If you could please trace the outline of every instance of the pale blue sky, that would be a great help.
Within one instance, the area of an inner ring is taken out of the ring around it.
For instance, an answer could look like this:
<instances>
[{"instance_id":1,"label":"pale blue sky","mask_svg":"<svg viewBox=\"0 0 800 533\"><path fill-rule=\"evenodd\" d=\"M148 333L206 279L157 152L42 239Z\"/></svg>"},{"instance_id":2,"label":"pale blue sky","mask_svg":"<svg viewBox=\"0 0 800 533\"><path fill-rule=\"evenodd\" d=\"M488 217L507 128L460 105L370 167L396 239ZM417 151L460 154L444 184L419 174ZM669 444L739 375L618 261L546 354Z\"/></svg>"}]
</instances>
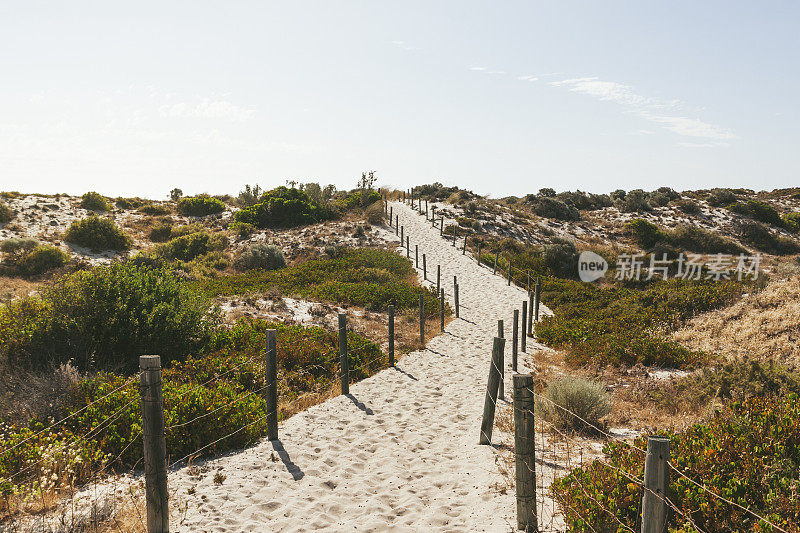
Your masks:
<instances>
[{"instance_id":1,"label":"pale blue sky","mask_svg":"<svg viewBox=\"0 0 800 533\"><path fill-rule=\"evenodd\" d=\"M162 197L175 185L187 192L235 193L247 182L269 187L294 179L352 187L362 170L376 170L382 184L401 187L438 180L495 196L534 192L543 187L596 191L667 186L682 190L725 185L770 188L799 185L800 3L789 1L739 2L726 1L378 2L109 2L0 2L0 190L82 193L91 188L105 194Z\"/></svg>"}]
</instances>

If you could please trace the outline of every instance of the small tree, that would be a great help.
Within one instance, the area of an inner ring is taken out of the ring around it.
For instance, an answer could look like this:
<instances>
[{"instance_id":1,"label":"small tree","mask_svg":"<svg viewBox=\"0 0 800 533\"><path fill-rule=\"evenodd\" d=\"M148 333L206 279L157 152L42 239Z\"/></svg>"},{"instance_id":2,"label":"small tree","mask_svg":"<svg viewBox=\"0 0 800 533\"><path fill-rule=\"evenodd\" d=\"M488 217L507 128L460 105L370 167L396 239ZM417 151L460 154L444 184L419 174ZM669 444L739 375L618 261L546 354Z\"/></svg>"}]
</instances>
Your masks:
<instances>
[{"instance_id":1,"label":"small tree","mask_svg":"<svg viewBox=\"0 0 800 533\"><path fill-rule=\"evenodd\" d=\"M170 191L170 197L172 201L176 202L181 199L183 195L183 191L179 188L175 188Z\"/></svg>"}]
</instances>

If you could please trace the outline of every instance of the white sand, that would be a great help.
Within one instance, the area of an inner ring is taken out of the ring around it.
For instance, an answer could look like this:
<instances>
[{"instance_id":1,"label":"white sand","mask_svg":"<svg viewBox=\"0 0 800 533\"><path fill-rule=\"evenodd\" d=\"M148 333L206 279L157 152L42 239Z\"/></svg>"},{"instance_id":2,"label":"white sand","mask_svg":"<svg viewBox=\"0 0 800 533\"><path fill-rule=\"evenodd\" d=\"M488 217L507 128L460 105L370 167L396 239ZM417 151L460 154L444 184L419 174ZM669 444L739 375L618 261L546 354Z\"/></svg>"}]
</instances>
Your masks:
<instances>
[{"instance_id":1,"label":"white sand","mask_svg":"<svg viewBox=\"0 0 800 533\"><path fill-rule=\"evenodd\" d=\"M510 324L512 312L526 297L524 290L506 286L506 281L444 242L423 218L397 202L393 207L412 240L428 258L429 272L441 263L443 284L452 292L452 276L458 274L462 306L461 319L453 321L444 333L429 341L427 349L407 355L396 366L350 386L352 398L339 396L292 417L280 426L280 444L264 441L257 446L204 463L206 473L199 479L186 468L169 473L169 485L186 508L173 512L176 531L510 531L516 523L514 491L503 494L493 486L503 484L493 447L477 445L492 341L499 317ZM507 358L506 390L511 391L510 354ZM219 486L212 479L219 468L227 479Z\"/></svg>"}]
</instances>

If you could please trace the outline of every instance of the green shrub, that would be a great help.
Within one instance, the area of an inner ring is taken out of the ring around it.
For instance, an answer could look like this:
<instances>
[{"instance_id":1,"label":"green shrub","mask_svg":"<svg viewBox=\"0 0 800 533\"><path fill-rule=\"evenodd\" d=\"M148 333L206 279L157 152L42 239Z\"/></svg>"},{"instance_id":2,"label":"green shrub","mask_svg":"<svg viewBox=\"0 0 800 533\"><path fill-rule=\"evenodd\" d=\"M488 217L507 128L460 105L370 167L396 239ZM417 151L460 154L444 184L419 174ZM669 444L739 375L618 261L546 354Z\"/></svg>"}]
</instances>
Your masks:
<instances>
[{"instance_id":1,"label":"green shrub","mask_svg":"<svg viewBox=\"0 0 800 533\"><path fill-rule=\"evenodd\" d=\"M712 207L720 207L732 204L739 200L738 196L734 192L729 189L717 188L719 189L714 189L708 194L707 201Z\"/></svg>"},{"instance_id":2,"label":"green shrub","mask_svg":"<svg viewBox=\"0 0 800 533\"><path fill-rule=\"evenodd\" d=\"M562 430L594 432L592 426L599 427L603 426L600 419L608 414L611 410L609 398L605 391L605 386L600 383L588 381L579 377L565 376L555 379L549 383L543 398L536 401L536 414Z\"/></svg>"},{"instance_id":3,"label":"green shrub","mask_svg":"<svg viewBox=\"0 0 800 533\"><path fill-rule=\"evenodd\" d=\"M687 214L692 215L697 215L703 212L701 208L693 199L684 198L679 200L675 201L675 206L682 211Z\"/></svg>"},{"instance_id":4,"label":"green shrub","mask_svg":"<svg viewBox=\"0 0 800 533\"><path fill-rule=\"evenodd\" d=\"M383 202L375 202L367 208L364 213L365 219L369 224L376 225L383 224L385 216Z\"/></svg>"},{"instance_id":5,"label":"green shrub","mask_svg":"<svg viewBox=\"0 0 800 533\"><path fill-rule=\"evenodd\" d=\"M746 250L733 241L718 234L693 225L680 225L669 233L669 243L677 247L682 250L698 253L707 254L714 254L718 253L729 254L734 254L745 253Z\"/></svg>"},{"instance_id":6,"label":"green shrub","mask_svg":"<svg viewBox=\"0 0 800 533\"><path fill-rule=\"evenodd\" d=\"M653 210L648 200L648 196L646 192L640 189L628 191L623 198L616 201L615 204L620 211L625 212L640 212Z\"/></svg>"},{"instance_id":7,"label":"green shrub","mask_svg":"<svg viewBox=\"0 0 800 533\"><path fill-rule=\"evenodd\" d=\"M257 184L251 187L249 184L245 185L245 189L239 192L236 200L236 204L241 207L247 207L256 204L261 196L262 192L261 187Z\"/></svg>"},{"instance_id":8,"label":"green shrub","mask_svg":"<svg viewBox=\"0 0 800 533\"><path fill-rule=\"evenodd\" d=\"M64 241L96 251L108 250L123 251L129 249L132 243L131 239L111 220L106 218L101 218L96 215L92 215L84 219L73 221L64 234Z\"/></svg>"},{"instance_id":9,"label":"green shrub","mask_svg":"<svg viewBox=\"0 0 800 533\"><path fill-rule=\"evenodd\" d=\"M138 198L129 198L119 197L115 199L115 204L118 208L126 210L136 209L140 207L145 204L145 200Z\"/></svg>"},{"instance_id":10,"label":"green shrub","mask_svg":"<svg viewBox=\"0 0 800 533\"><path fill-rule=\"evenodd\" d=\"M534 213L543 218L549 218L566 221L575 221L581 218L580 213L575 207L568 205L562 201L555 198L547 197L537 197L533 209Z\"/></svg>"},{"instance_id":11,"label":"green shrub","mask_svg":"<svg viewBox=\"0 0 800 533\"><path fill-rule=\"evenodd\" d=\"M691 480L670 472L669 498L680 512L669 512L665 531L705 531L711 533L735 531L775 531L744 509L750 510L766 518L786 531L797 531L800 527L800 509L797 505L796 487L800 484L800 402L796 393L782 398L755 398L730 404L730 408L716 414L708 421L694 426L681 433L665 433L670 439L670 465ZM608 531L637 527L642 492L640 484L630 478L642 479L645 454L625 444L613 442L605 445L603 462L596 460L587 466L576 468L554 483L551 488L554 497L565 517L567 528L575 532ZM646 438L638 437L633 445L641 449L646 447ZM686 521L685 516L690 516L696 529Z\"/></svg>"},{"instance_id":12,"label":"green shrub","mask_svg":"<svg viewBox=\"0 0 800 533\"><path fill-rule=\"evenodd\" d=\"M62 266L68 261L69 257L66 253L57 247L46 245L38 245L30 251L25 254L16 261L14 267L17 272L24 276L34 276Z\"/></svg>"},{"instance_id":13,"label":"green shrub","mask_svg":"<svg viewBox=\"0 0 800 533\"><path fill-rule=\"evenodd\" d=\"M554 316L544 317L536 327L537 339L551 347L567 350L567 362L576 365L633 365L637 363L677 368L691 366L703 360L704 356L665 338L667 333L676 329L696 314L728 305L741 295L744 285L733 281L709 281L695 282L676 279L651 281L642 288L610 287L601 288L594 285L571 280L544 279L542 299L554 312Z\"/></svg>"},{"instance_id":14,"label":"green shrub","mask_svg":"<svg viewBox=\"0 0 800 533\"><path fill-rule=\"evenodd\" d=\"M393 304L398 308L412 309L418 306L419 294L424 295L427 313L437 313L438 303L435 292L416 285L414 268L409 260L391 251L365 248L355 249L340 248L332 258L310 260L285 268L271 271L253 270L235 275L203 280L195 285L209 297L242 294L258 291L262 292L276 286L283 294L297 294L303 297L340 304L348 304L366 307L372 310L384 310L388 304Z\"/></svg>"},{"instance_id":15,"label":"green shrub","mask_svg":"<svg viewBox=\"0 0 800 533\"><path fill-rule=\"evenodd\" d=\"M794 233L800 232L800 212L791 212L786 214L782 218L784 227L790 231Z\"/></svg>"},{"instance_id":16,"label":"green shrub","mask_svg":"<svg viewBox=\"0 0 800 533\"><path fill-rule=\"evenodd\" d=\"M579 255L573 241L562 239L554 239L552 244L545 245L543 252L543 263L548 272L555 276L565 278L572 278L576 276L578 271L578 259Z\"/></svg>"},{"instance_id":17,"label":"green shrub","mask_svg":"<svg viewBox=\"0 0 800 533\"><path fill-rule=\"evenodd\" d=\"M613 203L608 195L604 194L588 194L581 191L570 192L566 191L554 196L565 203L574 207L579 210L597 210L606 207L610 207Z\"/></svg>"},{"instance_id":18,"label":"green shrub","mask_svg":"<svg viewBox=\"0 0 800 533\"><path fill-rule=\"evenodd\" d=\"M39 243L35 239L29 238L13 238L0 241L0 251L12 257L18 257L32 251Z\"/></svg>"},{"instance_id":19,"label":"green shrub","mask_svg":"<svg viewBox=\"0 0 800 533\"><path fill-rule=\"evenodd\" d=\"M324 221L333 218L333 212L321 206L315 202L302 190L281 186L263 194L259 203L240 210L235 214L235 219L240 222L251 224L259 228L290 227Z\"/></svg>"},{"instance_id":20,"label":"green shrub","mask_svg":"<svg viewBox=\"0 0 800 533\"><path fill-rule=\"evenodd\" d=\"M0 223L7 223L13 219L15 214L13 210L4 202L0 201Z\"/></svg>"},{"instance_id":21,"label":"green shrub","mask_svg":"<svg viewBox=\"0 0 800 533\"><path fill-rule=\"evenodd\" d=\"M251 270L255 269L268 270L273 270L286 267L286 262L282 250L277 246L260 243L256 243L245 248L239 253L234 261L234 266L239 270Z\"/></svg>"},{"instance_id":22,"label":"green shrub","mask_svg":"<svg viewBox=\"0 0 800 533\"><path fill-rule=\"evenodd\" d=\"M102 212L110 211L111 207L108 201L105 197L94 191L90 191L82 195L80 205L82 208L93 211Z\"/></svg>"},{"instance_id":23,"label":"green shrub","mask_svg":"<svg viewBox=\"0 0 800 533\"><path fill-rule=\"evenodd\" d=\"M728 210L748 217L758 221L773 225L782 228L783 222L779 213L770 205L764 202L756 200L747 200L743 202L736 202L727 206Z\"/></svg>"},{"instance_id":24,"label":"green shrub","mask_svg":"<svg viewBox=\"0 0 800 533\"><path fill-rule=\"evenodd\" d=\"M206 254L212 251L218 251L224 249L227 244L227 240L224 235L212 235L204 231L200 231L174 238L167 242L156 247L156 254L170 260L190 261L198 257Z\"/></svg>"},{"instance_id":25,"label":"green shrub","mask_svg":"<svg viewBox=\"0 0 800 533\"><path fill-rule=\"evenodd\" d=\"M644 249L650 249L655 246L657 242L665 242L669 241L669 236L656 225L648 221L641 219L634 219L626 224L626 231L639 246Z\"/></svg>"},{"instance_id":26,"label":"green shrub","mask_svg":"<svg viewBox=\"0 0 800 533\"><path fill-rule=\"evenodd\" d=\"M661 187L649 195L649 202L654 206L666 206L670 202L680 200L680 194L669 187Z\"/></svg>"},{"instance_id":27,"label":"green shrub","mask_svg":"<svg viewBox=\"0 0 800 533\"><path fill-rule=\"evenodd\" d=\"M151 227L148 233L149 240L153 242L167 242L172 236L173 224L170 222L162 221Z\"/></svg>"},{"instance_id":28,"label":"green shrub","mask_svg":"<svg viewBox=\"0 0 800 533\"><path fill-rule=\"evenodd\" d=\"M199 195L194 197L185 197L180 199L177 204L177 209L180 214L187 216L205 216L220 213L225 211L225 204L218 199L205 195Z\"/></svg>"},{"instance_id":29,"label":"green shrub","mask_svg":"<svg viewBox=\"0 0 800 533\"><path fill-rule=\"evenodd\" d=\"M147 203L139 207L138 211L151 216L160 216L170 214L171 210L167 205L151 203Z\"/></svg>"},{"instance_id":30,"label":"green shrub","mask_svg":"<svg viewBox=\"0 0 800 533\"><path fill-rule=\"evenodd\" d=\"M22 299L0 308L0 350L4 356L19 364L29 364L40 367L72 360L78 369L123 369L130 372L137 368L139 355L150 353L161 355L164 364L174 359L184 357L204 346L217 322L215 315L209 314L210 303L193 292L170 271L137 266L130 263L115 263L63 277L37 297Z\"/></svg>"},{"instance_id":31,"label":"green shrub","mask_svg":"<svg viewBox=\"0 0 800 533\"><path fill-rule=\"evenodd\" d=\"M229 227L236 235L239 240L242 240L248 238L253 235L256 231L256 227L252 224L234 221Z\"/></svg>"},{"instance_id":32,"label":"green shrub","mask_svg":"<svg viewBox=\"0 0 800 533\"><path fill-rule=\"evenodd\" d=\"M360 190L349 193L347 196L336 201L337 206L344 211L360 208L365 208L374 204L374 203L382 201L382 197L377 191L371 190Z\"/></svg>"},{"instance_id":33,"label":"green shrub","mask_svg":"<svg viewBox=\"0 0 800 533\"><path fill-rule=\"evenodd\" d=\"M766 226L754 221L746 221L737 225L737 231L741 240L751 246L762 252L778 255L783 255L800 253L800 246L797 242L790 238L773 235Z\"/></svg>"}]
</instances>

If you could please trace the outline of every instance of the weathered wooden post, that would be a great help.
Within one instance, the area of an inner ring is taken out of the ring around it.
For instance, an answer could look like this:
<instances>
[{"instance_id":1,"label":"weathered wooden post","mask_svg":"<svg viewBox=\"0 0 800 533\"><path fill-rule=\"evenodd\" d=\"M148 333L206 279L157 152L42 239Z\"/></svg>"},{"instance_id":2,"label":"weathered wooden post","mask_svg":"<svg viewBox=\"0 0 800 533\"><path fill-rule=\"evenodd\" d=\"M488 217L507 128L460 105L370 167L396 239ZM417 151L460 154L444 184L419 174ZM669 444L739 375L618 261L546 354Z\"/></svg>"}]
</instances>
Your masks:
<instances>
[{"instance_id":1,"label":"weathered wooden post","mask_svg":"<svg viewBox=\"0 0 800 533\"><path fill-rule=\"evenodd\" d=\"M388 330L389 344L388 349L389 353L390 365L393 366L395 365L395 355L394 351L395 345L394 320L394 305L388 305Z\"/></svg>"},{"instance_id":2,"label":"weathered wooden post","mask_svg":"<svg viewBox=\"0 0 800 533\"><path fill-rule=\"evenodd\" d=\"M434 205L435 206L431 206L431 217L432 227L435 227L435 216L436 206Z\"/></svg>"},{"instance_id":3,"label":"weathered wooden post","mask_svg":"<svg viewBox=\"0 0 800 533\"><path fill-rule=\"evenodd\" d=\"M166 452L166 446L164 432L164 423L161 368L160 355L144 355L139 358L140 371L140 389L142 409L143 454L145 476L147 533L168 533L169 529Z\"/></svg>"},{"instance_id":4,"label":"weathered wooden post","mask_svg":"<svg viewBox=\"0 0 800 533\"><path fill-rule=\"evenodd\" d=\"M463 248L462 251L462 255L465 255L467 247L468 235L465 235L464 240Z\"/></svg>"},{"instance_id":5,"label":"weathered wooden post","mask_svg":"<svg viewBox=\"0 0 800 533\"><path fill-rule=\"evenodd\" d=\"M437 271L436 280L437 292L439 291L441 287L440 283L441 273L441 266L437 264Z\"/></svg>"},{"instance_id":6,"label":"weathered wooden post","mask_svg":"<svg viewBox=\"0 0 800 533\"><path fill-rule=\"evenodd\" d=\"M389 217L388 215L389 220L389 224L390 228L392 226L393 216L393 208L391 205L389 208Z\"/></svg>"},{"instance_id":7,"label":"weathered wooden post","mask_svg":"<svg viewBox=\"0 0 800 533\"><path fill-rule=\"evenodd\" d=\"M420 342L424 349L425 343L425 318L424 297L421 293L419 296L419 322Z\"/></svg>"},{"instance_id":8,"label":"weathered wooden post","mask_svg":"<svg viewBox=\"0 0 800 533\"><path fill-rule=\"evenodd\" d=\"M422 257L423 259L423 279L426 280L427 280L427 271L426 254L423 253Z\"/></svg>"},{"instance_id":9,"label":"weathered wooden post","mask_svg":"<svg viewBox=\"0 0 800 533\"><path fill-rule=\"evenodd\" d=\"M454 287L454 296L455 312L455 316L456 318L460 318L459 294L459 287L457 283Z\"/></svg>"},{"instance_id":10,"label":"weathered wooden post","mask_svg":"<svg viewBox=\"0 0 800 533\"><path fill-rule=\"evenodd\" d=\"M443 218L444 218L442 214L440 217L440 236L444 235L443 234L444 225Z\"/></svg>"},{"instance_id":11,"label":"weathered wooden post","mask_svg":"<svg viewBox=\"0 0 800 533\"><path fill-rule=\"evenodd\" d=\"M417 244L415 244L415 268L419 269L419 248Z\"/></svg>"},{"instance_id":12,"label":"weathered wooden post","mask_svg":"<svg viewBox=\"0 0 800 533\"><path fill-rule=\"evenodd\" d=\"M493 347L486 394L482 419L479 442L482 445L490 445L491 441L494 422L496 403L498 397L498 393L500 380L500 367L501 363L500 358L504 348L505 339L499 337L495 337L493 343Z\"/></svg>"},{"instance_id":13,"label":"weathered wooden post","mask_svg":"<svg viewBox=\"0 0 800 533\"><path fill-rule=\"evenodd\" d=\"M516 493L518 529L528 532L538 533L538 524L536 504L535 441L535 430L533 384L533 377L529 375L515 374L513 378L513 405L514 417Z\"/></svg>"},{"instance_id":14,"label":"weathered wooden post","mask_svg":"<svg viewBox=\"0 0 800 533\"><path fill-rule=\"evenodd\" d=\"M512 277L512 262L511 257L509 257L507 281L507 285L509 286L511 285Z\"/></svg>"},{"instance_id":15,"label":"weathered wooden post","mask_svg":"<svg viewBox=\"0 0 800 533\"><path fill-rule=\"evenodd\" d=\"M339 340L340 363L341 385L341 393L345 395L349 394L349 367L347 343L346 315L343 313L338 313Z\"/></svg>"},{"instance_id":16,"label":"weathered wooden post","mask_svg":"<svg viewBox=\"0 0 800 533\"><path fill-rule=\"evenodd\" d=\"M518 353L519 331L519 310L514 308L513 315L512 338L512 367L513 371L517 372Z\"/></svg>"},{"instance_id":17,"label":"weathered wooden post","mask_svg":"<svg viewBox=\"0 0 800 533\"><path fill-rule=\"evenodd\" d=\"M404 233L404 226L401 225L400 228L400 236L401 246L402 246L405 240Z\"/></svg>"},{"instance_id":18,"label":"weathered wooden post","mask_svg":"<svg viewBox=\"0 0 800 533\"><path fill-rule=\"evenodd\" d=\"M399 221L399 215L395 215L395 231L397 236L399 233L399 226L400 228ZM402 242L402 239L401 240Z\"/></svg>"},{"instance_id":19,"label":"weathered wooden post","mask_svg":"<svg viewBox=\"0 0 800 533\"><path fill-rule=\"evenodd\" d=\"M428 213L428 199L426 199L425 202L425 215L427 221Z\"/></svg>"},{"instance_id":20,"label":"weathered wooden post","mask_svg":"<svg viewBox=\"0 0 800 533\"><path fill-rule=\"evenodd\" d=\"M522 305L521 323L522 327L521 346L521 351L526 354L527 334L526 330L528 321L528 304L527 300L523 300Z\"/></svg>"},{"instance_id":21,"label":"weathered wooden post","mask_svg":"<svg viewBox=\"0 0 800 533\"><path fill-rule=\"evenodd\" d=\"M403 194L403 202L407 201L406 200L406 193L404 189Z\"/></svg>"},{"instance_id":22,"label":"weathered wooden post","mask_svg":"<svg viewBox=\"0 0 800 533\"><path fill-rule=\"evenodd\" d=\"M445 298L444 289L439 290L440 298L440 330L443 332L445 329Z\"/></svg>"},{"instance_id":23,"label":"weathered wooden post","mask_svg":"<svg viewBox=\"0 0 800 533\"><path fill-rule=\"evenodd\" d=\"M534 323L538 322L539 316L540 297L541 291L541 278L537 277L535 285L535 296Z\"/></svg>"},{"instance_id":24,"label":"weathered wooden post","mask_svg":"<svg viewBox=\"0 0 800 533\"><path fill-rule=\"evenodd\" d=\"M668 438L658 437L648 437L647 453L645 461L644 484L644 490L642 502L642 512L641 533L660 533L666 530L666 525L668 510L666 500L668 496L667 490L669 483L668 463L670 454L670 442Z\"/></svg>"},{"instance_id":25,"label":"weathered wooden post","mask_svg":"<svg viewBox=\"0 0 800 533\"><path fill-rule=\"evenodd\" d=\"M493 271L493 275L496 275L498 266L499 258L499 249L496 253L495 258Z\"/></svg>"},{"instance_id":26,"label":"weathered wooden post","mask_svg":"<svg viewBox=\"0 0 800 533\"><path fill-rule=\"evenodd\" d=\"M406 250L407 258L410 259L410 238L407 234L406 239Z\"/></svg>"},{"instance_id":27,"label":"weathered wooden post","mask_svg":"<svg viewBox=\"0 0 800 533\"><path fill-rule=\"evenodd\" d=\"M266 359L266 380L267 384L266 393L266 408L268 413L267 418L268 440L278 440L278 422L277 371L277 335L275 329L268 329L266 332L265 353Z\"/></svg>"},{"instance_id":28,"label":"weathered wooden post","mask_svg":"<svg viewBox=\"0 0 800 533\"><path fill-rule=\"evenodd\" d=\"M529 313L528 322L526 326L528 337L533 335L532 327L534 310L534 294L533 290L528 292L529 306Z\"/></svg>"},{"instance_id":29,"label":"weathered wooden post","mask_svg":"<svg viewBox=\"0 0 800 533\"><path fill-rule=\"evenodd\" d=\"M502 398L504 397L504 348L500 354L500 359L499 357L500 364L498 370L500 375L499 390L499 397ZM504 338L504 325L503 320L498 320L498 337Z\"/></svg>"}]
</instances>

